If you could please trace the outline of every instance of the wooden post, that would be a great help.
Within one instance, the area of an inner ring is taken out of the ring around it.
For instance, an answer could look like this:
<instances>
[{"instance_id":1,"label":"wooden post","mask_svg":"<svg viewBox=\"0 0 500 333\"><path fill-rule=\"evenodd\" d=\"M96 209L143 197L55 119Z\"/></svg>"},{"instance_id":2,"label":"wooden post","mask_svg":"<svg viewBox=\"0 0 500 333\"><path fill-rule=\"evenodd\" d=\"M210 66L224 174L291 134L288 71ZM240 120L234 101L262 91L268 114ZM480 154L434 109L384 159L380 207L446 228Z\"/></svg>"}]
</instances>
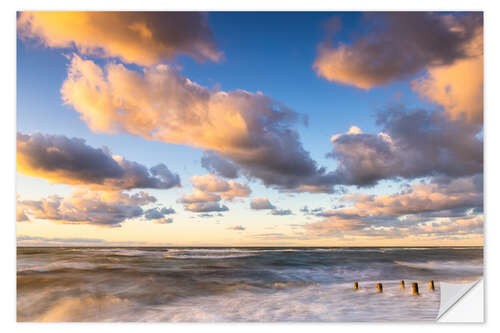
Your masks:
<instances>
[{"instance_id":1,"label":"wooden post","mask_svg":"<svg viewBox=\"0 0 500 333\"><path fill-rule=\"evenodd\" d=\"M383 292L383 288L382 283L377 283L376 287L377 287L378 292L381 293Z\"/></svg>"},{"instance_id":2,"label":"wooden post","mask_svg":"<svg viewBox=\"0 0 500 333\"><path fill-rule=\"evenodd\" d=\"M401 280L401 289L405 289L405 281L403 280Z\"/></svg>"},{"instance_id":3,"label":"wooden post","mask_svg":"<svg viewBox=\"0 0 500 333\"><path fill-rule=\"evenodd\" d=\"M412 295L417 296L419 295L418 283L412 283Z\"/></svg>"},{"instance_id":4,"label":"wooden post","mask_svg":"<svg viewBox=\"0 0 500 333\"><path fill-rule=\"evenodd\" d=\"M431 280L429 282L429 287L431 291L434 291L435 289L434 282L435 281Z\"/></svg>"},{"instance_id":5,"label":"wooden post","mask_svg":"<svg viewBox=\"0 0 500 333\"><path fill-rule=\"evenodd\" d=\"M357 280L356 282L355 280L353 289L356 291L360 288L359 287Z\"/></svg>"}]
</instances>

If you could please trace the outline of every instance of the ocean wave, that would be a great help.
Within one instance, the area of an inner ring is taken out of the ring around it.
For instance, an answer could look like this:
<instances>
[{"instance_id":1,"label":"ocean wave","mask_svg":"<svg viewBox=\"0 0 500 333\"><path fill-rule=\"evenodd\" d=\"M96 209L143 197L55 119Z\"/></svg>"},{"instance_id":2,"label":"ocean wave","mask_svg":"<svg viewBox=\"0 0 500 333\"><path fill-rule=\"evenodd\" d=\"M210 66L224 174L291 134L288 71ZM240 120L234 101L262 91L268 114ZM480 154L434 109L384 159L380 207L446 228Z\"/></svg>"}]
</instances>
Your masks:
<instances>
[{"instance_id":1,"label":"ocean wave","mask_svg":"<svg viewBox=\"0 0 500 333\"><path fill-rule=\"evenodd\" d=\"M160 255L164 252L162 251L152 251L136 249L93 249L87 252L94 254L106 255L123 256L141 256Z\"/></svg>"},{"instance_id":2,"label":"ocean wave","mask_svg":"<svg viewBox=\"0 0 500 333\"><path fill-rule=\"evenodd\" d=\"M482 272L483 266L483 261L470 261L466 262L460 261L443 261L433 260L421 262L413 262L397 261L397 260L393 263L403 266L420 269L436 270L451 271L459 271L479 273Z\"/></svg>"},{"instance_id":3,"label":"ocean wave","mask_svg":"<svg viewBox=\"0 0 500 333\"><path fill-rule=\"evenodd\" d=\"M216 259L237 258L241 258L258 255L257 253L250 251L219 250L175 250L170 249L165 253L163 255L164 257L170 259Z\"/></svg>"},{"instance_id":4,"label":"ocean wave","mask_svg":"<svg viewBox=\"0 0 500 333\"><path fill-rule=\"evenodd\" d=\"M61 261L58 262L35 265L36 264L22 266L18 266L17 271L18 273L37 272L48 272L66 269L83 270L89 270L94 269L99 266L93 263L85 262Z\"/></svg>"},{"instance_id":5,"label":"ocean wave","mask_svg":"<svg viewBox=\"0 0 500 333\"><path fill-rule=\"evenodd\" d=\"M278 248L280 249L256 249L246 248L240 249L236 248L226 249L181 249L167 249L166 257L177 257L181 256L185 258L191 257L192 258L224 258L241 257L252 256L269 253L273 254L286 253L319 253L342 252L376 252L383 253L384 251L380 249L354 249L332 248L294 249Z\"/></svg>"}]
</instances>

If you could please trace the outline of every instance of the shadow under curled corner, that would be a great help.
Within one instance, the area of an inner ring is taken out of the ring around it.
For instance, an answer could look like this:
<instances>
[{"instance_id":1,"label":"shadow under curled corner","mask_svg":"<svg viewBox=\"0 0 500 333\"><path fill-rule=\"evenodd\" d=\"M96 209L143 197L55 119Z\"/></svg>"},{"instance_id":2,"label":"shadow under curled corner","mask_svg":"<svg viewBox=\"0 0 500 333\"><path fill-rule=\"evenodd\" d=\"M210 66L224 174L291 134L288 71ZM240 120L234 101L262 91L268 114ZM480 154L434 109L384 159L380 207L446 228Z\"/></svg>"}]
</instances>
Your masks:
<instances>
[{"instance_id":1,"label":"shadow under curled corner","mask_svg":"<svg viewBox=\"0 0 500 333\"><path fill-rule=\"evenodd\" d=\"M444 283L440 283L440 306L439 313L436 319L439 322L443 322L458 323L456 322L480 323L484 322L484 282L482 278L474 282L466 284Z\"/></svg>"}]
</instances>

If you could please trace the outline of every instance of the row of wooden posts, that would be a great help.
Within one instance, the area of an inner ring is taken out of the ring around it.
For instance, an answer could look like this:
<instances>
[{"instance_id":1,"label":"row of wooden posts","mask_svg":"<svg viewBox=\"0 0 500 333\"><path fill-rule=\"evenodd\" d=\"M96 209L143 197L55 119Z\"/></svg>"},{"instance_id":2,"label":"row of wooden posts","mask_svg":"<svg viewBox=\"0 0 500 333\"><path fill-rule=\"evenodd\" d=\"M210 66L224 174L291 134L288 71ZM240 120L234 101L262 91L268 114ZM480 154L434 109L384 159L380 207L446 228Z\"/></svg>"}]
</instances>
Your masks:
<instances>
[{"instance_id":1,"label":"row of wooden posts","mask_svg":"<svg viewBox=\"0 0 500 333\"><path fill-rule=\"evenodd\" d=\"M412 284L412 295L418 296L419 292L418 283L414 282ZM429 288L431 291L435 291L434 280L430 280L429 283ZM383 292L383 287L382 283L377 283L376 286L378 292L381 293ZM359 285L357 281L355 281L354 284L354 288L352 288L356 291L359 290ZM405 289L405 281L401 279L401 289Z\"/></svg>"}]
</instances>

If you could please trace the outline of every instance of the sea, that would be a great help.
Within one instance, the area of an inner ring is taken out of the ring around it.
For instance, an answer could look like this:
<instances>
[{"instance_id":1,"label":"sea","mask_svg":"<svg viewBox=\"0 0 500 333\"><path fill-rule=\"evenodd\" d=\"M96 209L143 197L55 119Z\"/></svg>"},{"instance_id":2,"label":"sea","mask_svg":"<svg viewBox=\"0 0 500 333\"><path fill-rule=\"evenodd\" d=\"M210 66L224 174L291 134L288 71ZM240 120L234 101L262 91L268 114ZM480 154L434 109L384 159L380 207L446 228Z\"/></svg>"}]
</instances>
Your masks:
<instances>
[{"instance_id":1,"label":"sea","mask_svg":"<svg viewBox=\"0 0 500 333\"><path fill-rule=\"evenodd\" d=\"M438 315L441 282L462 283L475 281L483 275L483 247L334 247L309 248L217 247L195 248L147 247L17 247L17 320L23 322L285 322L315 322L434 321ZM419 284L420 296L410 294L413 281ZM435 291L429 289L429 280L435 280ZM376 283L382 283L383 292L378 293ZM353 281L358 281L359 289L353 290ZM405 280L407 288L401 289L401 280Z\"/></svg>"}]
</instances>

